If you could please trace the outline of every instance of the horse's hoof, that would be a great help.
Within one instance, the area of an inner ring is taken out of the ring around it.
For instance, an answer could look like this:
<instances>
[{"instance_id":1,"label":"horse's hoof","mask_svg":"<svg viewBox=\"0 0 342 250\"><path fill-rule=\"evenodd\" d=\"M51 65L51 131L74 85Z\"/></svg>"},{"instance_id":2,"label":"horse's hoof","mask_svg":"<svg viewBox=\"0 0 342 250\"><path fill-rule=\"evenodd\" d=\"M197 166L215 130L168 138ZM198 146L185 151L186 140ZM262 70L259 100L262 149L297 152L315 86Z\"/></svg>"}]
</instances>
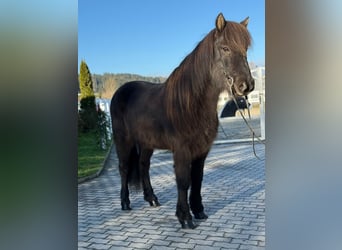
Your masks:
<instances>
[{"instance_id":1,"label":"horse's hoof","mask_svg":"<svg viewBox=\"0 0 342 250\"><path fill-rule=\"evenodd\" d=\"M129 204L123 203L121 204L122 210L127 211L132 210Z\"/></svg>"},{"instance_id":2,"label":"horse's hoof","mask_svg":"<svg viewBox=\"0 0 342 250\"><path fill-rule=\"evenodd\" d=\"M161 205L158 201L159 200L151 200L153 201L149 201L150 206L155 207L157 207Z\"/></svg>"},{"instance_id":3,"label":"horse's hoof","mask_svg":"<svg viewBox=\"0 0 342 250\"><path fill-rule=\"evenodd\" d=\"M201 220L205 220L209 217L203 212L203 211L198 213L194 213L195 220L196 219Z\"/></svg>"},{"instance_id":4,"label":"horse's hoof","mask_svg":"<svg viewBox=\"0 0 342 250\"><path fill-rule=\"evenodd\" d=\"M194 224L192 220L187 220L185 221L180 221L182 228L183 229L194 229L198 226Z\"/></svg>"}]
</instances>

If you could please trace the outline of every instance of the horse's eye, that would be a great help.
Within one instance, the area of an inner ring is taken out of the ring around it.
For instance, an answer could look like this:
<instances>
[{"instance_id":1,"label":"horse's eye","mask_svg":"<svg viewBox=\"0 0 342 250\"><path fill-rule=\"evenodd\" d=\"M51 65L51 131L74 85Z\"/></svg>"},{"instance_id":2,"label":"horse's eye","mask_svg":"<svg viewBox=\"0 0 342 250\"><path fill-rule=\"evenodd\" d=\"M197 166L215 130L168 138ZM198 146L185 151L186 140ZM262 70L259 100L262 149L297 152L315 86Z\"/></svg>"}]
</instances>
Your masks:
<instances>
[{"instance_id":1,"label":"horse's eye","mask_svg":"<svg viewBox=\"0 0 342 250\"><path fill-rule=\"evenodd\" d=\"M227 46L223 46L225 47L222 47L222 50L225 52L229 52L230 51L228 47Z\"/></svg>"}]
</instances>

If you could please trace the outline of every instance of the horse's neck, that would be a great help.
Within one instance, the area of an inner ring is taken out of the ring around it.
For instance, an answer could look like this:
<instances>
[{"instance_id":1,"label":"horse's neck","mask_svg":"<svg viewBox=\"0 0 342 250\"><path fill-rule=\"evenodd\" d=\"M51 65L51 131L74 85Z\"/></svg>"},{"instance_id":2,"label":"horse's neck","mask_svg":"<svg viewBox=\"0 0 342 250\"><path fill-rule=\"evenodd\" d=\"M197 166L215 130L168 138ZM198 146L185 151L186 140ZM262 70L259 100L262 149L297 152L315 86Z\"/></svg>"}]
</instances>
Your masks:
<instances>
[{"instance_id":1,"label":"horse's neck","mask_svg":"<svg viewBox=\"0 0 342 250\"><path fill-rule=\"evenodd\" d=\"M214 87L212 83L206 83L202 86L205 86L200 94L196 96L191 97L193 101L193 105L191 108L190 112L194 112L194 114L191 114L197 116L197 119L216 119L217 115L217 105L220 93L220 91Z\"/></svg>"},{"instance_id":2,"label":"horse's neck","mask_svg":"<svg viewBox=\"0 0 342 250\"><path fill-rule=\"evenodd\" d=\"M195 95L192 91L187 90L186 92L191 93L191 96L181 97L181 99L175 91L177 84L184 84L184 82L178 82L176 81L172 83L173 89L167 86L168 82L164 83L163 94L163 98L166 102L165 109L166 107L166 113L169 117L172 120L176 123L183 122L200 122L204 121L209 120L213 121L217 119L217 106L220 90L215 88L213 83L209 82L197 82L197 84L202 84L200 88L202 90ZM177 112L173 112L176 107L180 108ZM171 93L167 91L172 91L172 95Z\"/></svg>"},{"instance_id":3,"label":"horse's neck","mask_svg":"<svg viewBox=\"0 0 342 250\"><path fill-rule=\"evenodd\" d=\"M203 93L201 100L197 100L202 104L199 106L205 106L207 111L209 111L207 115L213 116L217 116L217 105L220 93L221 92L213 87L212 86L213 85L209 83L207 86L211 86L211 87L208 87Z\"/></svg>"}]
</instances>

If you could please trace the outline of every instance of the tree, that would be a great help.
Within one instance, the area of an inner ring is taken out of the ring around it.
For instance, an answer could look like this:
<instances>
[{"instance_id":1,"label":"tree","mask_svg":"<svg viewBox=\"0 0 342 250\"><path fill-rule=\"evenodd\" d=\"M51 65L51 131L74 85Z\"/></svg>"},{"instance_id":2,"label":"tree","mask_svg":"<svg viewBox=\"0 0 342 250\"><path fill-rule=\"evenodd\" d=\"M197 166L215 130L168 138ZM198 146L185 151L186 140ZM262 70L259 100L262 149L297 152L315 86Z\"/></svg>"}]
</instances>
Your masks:
<instances>
[{"instance_id":1,"label":"tree","mask_svg":"<svg viewBox=\"0 0 342 250\"><path fill-rule=\"evenodd\" d=\"M115 91L117 90L118 86L118 85L114 77L115 76L109 76L104 82L103 87L102 85L101 96L102 98L111 99Z\"/></svg>"},{"instance_id":2,"label":"tree","mask_svg":"<svg viewBox=\"0 0 342 250\"><path fill-rule=\"evenodd\" d=\"M90 72L88 67L85 61L83 60L82 59L80 66L79 83L80 85L81 99L84 98L91 96L94 96L93 85L93 84Z\"/></svg>"},{"instance_id":3,"label":"tree","mask_svg":"<svg viewBox=\"0 0 342 250\"><path fill-rule=\"evenodd\" d=\"M95 97L93 89L93 84L90 72L88 67L84 60L82 60L80 67L79 81L81 97L80 102L80 107L81 109L79 115L79 126L83 131L87 131L96 128L97 118L96 106L95 101Z\"/></svg>"}]
</instances>

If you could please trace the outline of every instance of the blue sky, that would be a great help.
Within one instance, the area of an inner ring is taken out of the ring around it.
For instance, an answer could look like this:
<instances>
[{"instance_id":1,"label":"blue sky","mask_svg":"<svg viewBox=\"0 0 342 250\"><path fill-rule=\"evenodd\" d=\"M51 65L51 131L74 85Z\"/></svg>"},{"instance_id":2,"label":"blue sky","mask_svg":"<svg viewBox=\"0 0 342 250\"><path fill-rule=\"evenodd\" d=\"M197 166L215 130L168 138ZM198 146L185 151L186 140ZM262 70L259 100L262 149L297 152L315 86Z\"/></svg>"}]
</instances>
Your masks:
<instances>
[{"instance_id":1,"label":"blue sky","mask_svg":"<svg viewBox=\"0 0 342 250\"><path fill-rule=\"evenodd\" d=\"M221 11L227 20L242 21L245 17L250 16L248 27L253 39L253 44L248 53L248 60L258 65L265 65L265 5L264 0L164 0L147 0L143 1L137 0L78 0L78 62L85 60L91 72L99 74L108 73L130 73L148 76L168 76L180 63L186 55L190 53L209 31L215 27L215 19Z\"/></svg>"}]
</instances>

